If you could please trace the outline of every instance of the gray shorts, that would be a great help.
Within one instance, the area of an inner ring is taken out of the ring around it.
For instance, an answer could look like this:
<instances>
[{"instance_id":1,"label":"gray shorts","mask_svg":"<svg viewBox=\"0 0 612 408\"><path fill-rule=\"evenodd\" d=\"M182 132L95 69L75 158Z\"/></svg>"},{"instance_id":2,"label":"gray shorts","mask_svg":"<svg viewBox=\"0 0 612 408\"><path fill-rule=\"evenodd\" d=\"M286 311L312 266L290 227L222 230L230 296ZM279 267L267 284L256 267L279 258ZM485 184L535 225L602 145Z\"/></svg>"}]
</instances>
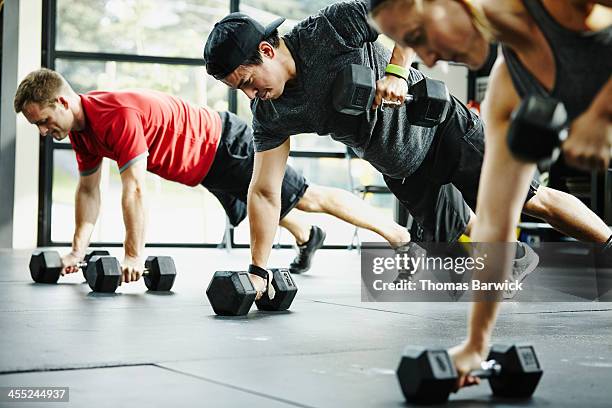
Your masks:
<instances>
[{"instance_id":1,"label":"gray shorts","mask_svg":"<svg viewBox=\"0 0 612 408\"><path fill-rule=\"evenodd\" d=\"M254 152L252 131L246 122L231 112L219 112L222 123L222 132L215 158L209 172L201 183L205 187L219 200L229 218L231 225L236 226L247 216L247 196L253 170L254 160ZM290 210L294 208L304 194L308 186L306 179L293 168L287 164L281 190L281 212L280 219L284 218Z\"/></svg>"},{"instance_id":2,"label":"gray shorts","mask_svg":"<svg viewBox=\"0 0 612 408\"><path fill-rule=\"evenodd\" d=\"M460 120L453 119L437 132L436 137L420 167L409 177L403 179L383 178L391 191L410 213L418 225L413 231L413 240L424 242L454 242L464 233L470 219L470 208L475 210L484 152L484 129L481 120L475 115L470 113L471 116ZM531 183L525 203L535 195L539 185L537 173ZM458 114L465 115L462 111Z\"/></svg>"}]
</instances>

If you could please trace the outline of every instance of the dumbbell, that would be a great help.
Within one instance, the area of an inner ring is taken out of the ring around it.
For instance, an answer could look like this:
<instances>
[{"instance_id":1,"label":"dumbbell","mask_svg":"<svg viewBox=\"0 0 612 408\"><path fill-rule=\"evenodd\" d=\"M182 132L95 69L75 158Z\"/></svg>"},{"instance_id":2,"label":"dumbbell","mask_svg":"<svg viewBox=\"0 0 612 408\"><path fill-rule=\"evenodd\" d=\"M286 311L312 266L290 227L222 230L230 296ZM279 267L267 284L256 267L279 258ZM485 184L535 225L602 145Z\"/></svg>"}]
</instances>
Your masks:
<instances>
[{"instance_id":1,"label":"dumbbell","mask_svg":"<svg viewBox=\"0 0 612 408\"><path fill-rule=\"evenodd\" d=\"M397 375L403 394L408 402L423 404L444 403L456 385L458 375L452 359L445 349L428 349L420 347L408 346L404 352L397 371ZM482 362L481 369L470 372L470 375L482 378L487 378L494 395L509 398L528 398L533 394L543 373L533 347L529 345L493 345L490 351L486 362Z\"/></svg>"},{"instance_id":2,"label":"dumbbell","mask_svg":"<svg viewBox=\"0 0 612 408\"><path fill-rule=\"evenodd\" d=\"M29 267L32 278L35 282L42 283L57 283L61 274L61 271L63 267L60 254L56 251L35 251L30 260ZM84 275L85 268L90 259L94 256L110 255L108 251L102 250L91 250L86 254L83 262L79 262L76 266L82 269Z\"/></svg>"},{"instance_id":3,"label":"dumbbell","mask_svg":"<svg viewBox=\"0 0 612 408\"><path fill-rule=\"evenodd\" d=\"M297 288L288 269L280 269L274 268L269 270L273 275L272 284L275 290L275 296L272 300L265 294L259 300L255 301L256 291L246 271L216 271L206 291L207 297L216 314L224 316L238 316L247 315L254 301L258 309L268 311L283 311L288 309L296 295Z\"/></svg>"},{"instance_id":4,"label":"dumbbell","mask_svg":"<svg viewBox=\"0 0 612 408\"><path fill-rule=\"evenodd\" d=\"M93 256L84 271L87 282L93 292L111 293L115 292L122 280L122 274L120 264L116 258L107 256ZM172 258L167 256L149 256L145 262L143 277L147 288L152 291L168 291L172 288L176 275L176 270L174 262Z\"/></svg>"},{"instance_id":5,"label":"dumbbell","mask_svg":"<svg viewBox=\"0 0 612 408\"><path fill-rule=\"evenodd\" d=\"M105 250L90 250L85 256L83 261L84 263L88 263L90 259L94 256L110 256L109 252ZM86 281L85 268L81 267L81 270Z\"/></svg>"},{"instance_id":6,"label":"dumbbell","mask_svg":"<svg viewBox=\"0 0 612 408\"><path fill-rule=\"evenodd\" d=\"M354 64L350 64L338 73L334 81L332 102L334 107L338 112L350 115L359 115L371 109L376 92L376 83L373 71L367 66ZM446 85L442 82L428 78L424 79L410 86L405 101L410 103L410 108L406 110L408 119L411 124L424 127L433 127L443 122L450 107L450 95ZM383 105L399 105L394 102L383 101Z\"/></svg>"},{"instance_id":7,"label":"dumbbell","mask_svg":"<svg viewBox=\"0 0 612 408\"><path fill-rule=\"evenodd\" d=\"M511 116L511 120L507 135L507 142L510 150L515 157L520 160L533 163L552 162L556 160L559 154L559 147L567 137L568 115L563 103L553 98L535 95L529 95L523 99L519 106L515 109Z\"/></svg>"}]
</instances>

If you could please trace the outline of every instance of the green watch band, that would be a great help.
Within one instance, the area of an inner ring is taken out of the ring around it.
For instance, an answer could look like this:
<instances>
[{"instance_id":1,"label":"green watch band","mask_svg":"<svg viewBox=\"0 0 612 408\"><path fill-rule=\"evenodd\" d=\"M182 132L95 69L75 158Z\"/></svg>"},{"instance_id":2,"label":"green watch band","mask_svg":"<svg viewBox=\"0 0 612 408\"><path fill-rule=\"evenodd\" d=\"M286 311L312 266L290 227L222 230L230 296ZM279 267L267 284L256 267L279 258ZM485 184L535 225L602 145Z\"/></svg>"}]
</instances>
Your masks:
<instances>
[{"instance_id":1,"label":"green watch band","mask_svg":"<svg viewBox=\"0 0 612 408\"><path fill-rule=\"evenodd\" d=\"M385 70L385 73L388 74L407 80L408 78L408 71L405 67L393 64L388 64Z\"/></svg>"}]
</instances>

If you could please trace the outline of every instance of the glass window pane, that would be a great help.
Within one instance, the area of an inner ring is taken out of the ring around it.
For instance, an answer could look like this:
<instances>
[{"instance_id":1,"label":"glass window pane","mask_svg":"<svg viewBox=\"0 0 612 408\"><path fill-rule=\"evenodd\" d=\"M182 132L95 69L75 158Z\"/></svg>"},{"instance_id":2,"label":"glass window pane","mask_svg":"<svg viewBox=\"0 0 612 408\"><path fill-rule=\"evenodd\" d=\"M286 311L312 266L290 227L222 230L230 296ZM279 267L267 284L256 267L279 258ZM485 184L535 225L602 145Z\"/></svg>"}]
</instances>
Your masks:
<instances>
[{"instance_id":1,"label":"glass window pane","mask_svg":"<svg viewBox=\"0 0 612 408\"><path fill-rule=\"evenodd\" d=\"M56 62L56 70L61 73L78 93L83 93L93 90L113 90L131 88L147 88L169 93L182 98L197 105L207 105L217 110L227 110L227 87L206 74L204 67L193 66L119 62L111 61L79 61L59 59Z\"/></svg>"},{"instance_id":2,"label":"glass window pane","mask_svg":"<svg viewBox=\"0 0 612 408\"><path fill-rule=\"evenodd\" d=\"M55 150L53 153L54 164L53 169L51 231L51 237L52 241L61 241L72 242L75 225L74 220L75 196L75 192L78 180L78 173L75 155L72 150Z\"/></svg>"},{"instance_id":3,"label":"glass window pane","mask_svg":"<svg viewBox=\"0 0 612 408\"><path fill-rule=\"evenodd\" d=\"M57 28L56 49L72 51L116 53L173 57L201 58L204 42L215 22L229 13L229 0L57 0Z\"/></svg>"},{"instance_id":4,"label":"glass window pane","mask_svg":"<svg viewBox=\"0 0 612 408\"><path fill-rule=\"evenodd\" d=\"M307 179L310 184L316 184L350 190L348 167L347 161L343 159L323 158L316 159L308 158L289 158L289 164L302 173ZM301 213L305 222L318 225L327 231L326 245L350 245L356 227L325 214L317 214ZM366 162L354 158L351 163L354 186L367 185L383 185L382 176ZM369 204L389 218L393 218L394 200L392 194L369 194L365 199ZM234 237L236 243L249 244L249 227L247 219L236 228ZM275 242L286 244L294 244L293 236L286 230L278 228ZM359 236L362 241L382 241L381 237L369 231L359 230Z\"/></svg>"},{"instance_id":5,"label":"glass window pane","mask_svg":"<svg viewBox=\"0 0 612 408\"><path fill-rule=\"evenodd\" d=\"M343 159L329 158L301 158L289 157L288 164L302 174L307 179L309 183L320 184L326 186L346 189L350 189L347 161Z\"/></svg>"},{"instance_id":6,"label":"glass window pane","mask_svg":"<svg viewBox=\"0 0 612 408\"><path fill-rule=\"evenodd\" d=\"M148 172L146 186L148 216L147 233L147 242L182 243L220 243L225 229L225 213L215 197L201 186L193 188L164 180ZM74 199L78 176L75 156L73 150L54 150L54 157L52 207L52 240L56 242L71 242L74 230ZM121 180L115 163L105 159L102 167L101 196L101 211L92 238L92 242L123 242L125 229L123 222L121 204Z\"/></svg>"},{"instance_id":7,"label":"glass window pane","mask_svg":"<svg viewBox=\"0 0 612 408\"><path fill-rule=\"evenodd\" d=\"M256 18L263 23L268 23L280 16L285 17L287 20L280 29L281 33L286 32L298 22L303 19L332 4L343 0L310 0L306 1L300 0L287 0L283 1L273 0L240 0L240 10Z\"/></svg>"}]
</instances>

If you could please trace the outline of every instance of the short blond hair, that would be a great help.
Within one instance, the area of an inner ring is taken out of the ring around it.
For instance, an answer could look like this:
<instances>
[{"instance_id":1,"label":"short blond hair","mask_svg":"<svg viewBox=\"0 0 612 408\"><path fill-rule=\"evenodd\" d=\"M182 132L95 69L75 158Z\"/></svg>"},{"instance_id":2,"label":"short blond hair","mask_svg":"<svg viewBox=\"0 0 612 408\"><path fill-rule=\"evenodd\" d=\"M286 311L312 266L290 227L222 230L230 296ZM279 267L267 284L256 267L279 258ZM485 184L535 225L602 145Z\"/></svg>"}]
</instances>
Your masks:
<instances>
[{"instance_id":1,"label":"short blond hair","mask_svg":"<svg viewBox=\"0 0 612 408\"><path fill-rule=\"evenodd\" d=\"M54 104L56 98L64 88L68 86L64 78L58 73L52 70L46 68L42 68L31 72L22 80L17 89L14 99L14 109L16 113L20 113L28 103L36 103L43 107L49 106Z\"/></svg>"},{"instance_id":2,"label":"short blond hair","mask_svg":"<svg viewBox=\"0 0 612 408\"><path fill-rule=\"evenodd\" d=\"M408 3L409 7L417 7L417 11L422 9L422 0L386 0L379 2L379 4L371 10L370 15L374 19L380 12L382 10L394 4L401 2Z\"/></svg>"}]
</instances>

